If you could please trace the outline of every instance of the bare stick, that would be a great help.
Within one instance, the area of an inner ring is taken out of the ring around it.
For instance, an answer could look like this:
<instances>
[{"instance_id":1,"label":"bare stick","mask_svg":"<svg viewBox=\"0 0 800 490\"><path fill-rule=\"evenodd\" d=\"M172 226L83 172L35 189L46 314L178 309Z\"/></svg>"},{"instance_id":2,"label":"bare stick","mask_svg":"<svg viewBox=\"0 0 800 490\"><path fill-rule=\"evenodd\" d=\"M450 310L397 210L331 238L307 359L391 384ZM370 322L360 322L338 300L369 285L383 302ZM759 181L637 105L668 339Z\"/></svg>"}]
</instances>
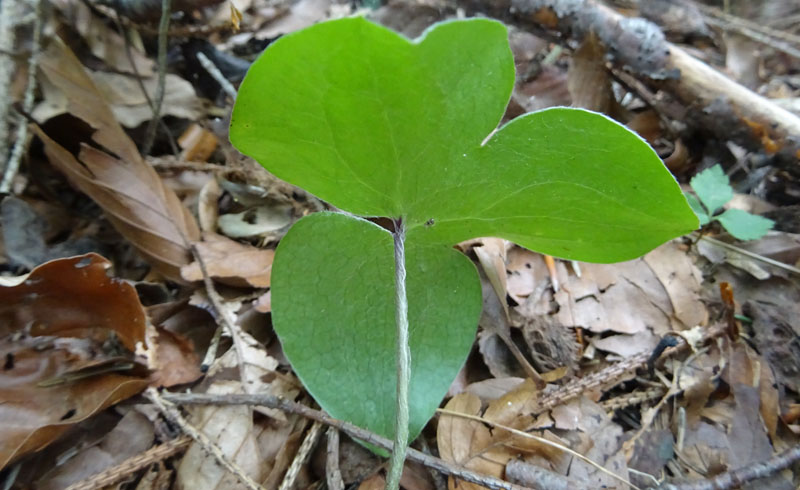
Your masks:
<instances>
[{"instance_id":1,"label":"bare stick","mask_svg":"<svg viewBox=\"0 0 800 490\"><path fill-rule=\"evenodd\" d=\"M408 427L409 419L408 392L411 367L411 357L409 344L408 307L406 288L405 248L405 232L403 220L399 219L395 221L394 241L396 310L396 367L397 371L396 410L394 449L391 456L389 470L386 482L386 490L398 490L405 461L406 451L408 444L409 431Z\"/></svg>"},{"instance_id":2,"label":"bare stick","mask_svg":"<svg viewBox=\"0 0 800 490\"><path fill-rule=\"evenodd\" d=\"M8 128L8 114L11 104L10 87L14 72L15 62L13 56L16 40L15 29L22 15L22 0L8 0L0 3L0 162L4 169L7 156Z\"/></svg>"},{"instance_id":3,"label":"bare stick","mask_svg":"<svg viewBox=\"0 0 800 490\"><path fill-rule=\"evenodd\" d=\"M339 446L340 442L339 433L337 429L333 427L329 427L327 431L327 447L326 470L326 481L329 490L344 490L344 486L339 465Z\"/></svg>"},{"instance_id":4,"label":"bare stick","mask_svg":"<svg viewBox=\"0 0 800 490\"><path fill-rule=\"evenodd\" d=\"M250 490L266 490L253 480L234 462L229 460L222 452L217 445L210 440L199 430L192 425L182 416L177 408L159 394L158 391L151 387L146 390L145 395L159 410L168 419L179 427L182 431L193 439L209 454L216 459L218 463L235 476Z\"/></svg>"},{"instance_id":5,"label":"bare stick","mask_svg":"<svg viewBox=\"0 0 800 490\"><path fill-rule=\"evenodd\" d=\"M127 459L119 464L69 486L66 490L99 490L113 485L154 463L167 459L183 451L192 439L185 435L151 448L142 453Z\"/></svg>"},{"instance_id":6,"label":"bare stick","mask_svg":"<svg viewBox=\"0 0 800 490\"><path fill-rule=\"evenodd\" d=\"M155 135L160 119L160 113L164 98L166 69L168 40L168 33L171 11L171 0L162 0L162 10L158 38L158 82L155 97L153 112L153 117L147 127L142 153L145 155L149 154L155 139Z\"/></svg>"},{"instance_id":7,"label":"bare stick","mask_svg":"<svg viewBox=\"0 0 800 490\"><path fill-rule=\"evenodd\" d=\"M315 420L308 433L303 441L284 478L278 490L291 490L299 474L300 470L305 463L309 455L313 449L322 433L323 424Z\"/></svg>"},{"instance_id":8,"label":"bare stick","mask_svg":"<svg viewBox=\"0 0 800 490\"><path fill-rule=\"evenodd\" d=\"M34 93L36 86L36 75L38 63L41 52L42 12L41 0L32 0L34 10L32 52L29 59L27 84L23 101L23 113L30 113L34 103ZM28 126L24 118L20 118L14 147L3 174L2 182L0 182L0 193L9 192L19 168L21 158L27 142L27 134Z\"/></svg>"},{"instance_id":9,"label":"bare stick","mask_svg":"<svg viewBox=\"0 0 800 490\"><path fill-rule=\"evenodd\" d=\"M233 99L235 100L236 96L236 91L232 84L228 81L214 63L202 52L199 50L196 56L198 60L203 67L209 74L221 87L224 92Z\"/></svg>"},{"instance_id":10,"label":"bare stick","mask_svg":"<svg viewBox=\"0 0 800 490\"><path fill-rule=\"evenodd\" d=\"M388 439L356 426L350 423L335 419L320 411L312 409L304 405L290 401L268 394L228 394L222 395L171 393L164 392L162 396L164 400L179 404L247 405L262 406L300 415L338 429L354 438L389 451L393 450L393 442ZM412 448L408 448L407 453L408 459L437 470L444 474L453 476L461 480L483 486L493 490L531 490L490 476L478 474L435 457L427 455Z\"/></svg>"},{"instance_id":11,"label":"bare stick","mask_svg":"<svg viewBox=\"0 0 800 490\"><path fill-rule=\"evenodd\" d=\"M705 63L693 57L680 47L668 42L659 28L650 22L640 18L627 18L596 0L443 0L464 9L469 13L486 13L521 28L541 33L563 44L580 41L590 32L595 32L614 54L612 62L614 68L623 69L652 86L670 93L691 110L694 117L684 119L713 132L725 140L732 140L750 149L764 150L770 153L783 150L793 155L800 147L800 118L727 77Z\"/></svg>"}]
</instances>

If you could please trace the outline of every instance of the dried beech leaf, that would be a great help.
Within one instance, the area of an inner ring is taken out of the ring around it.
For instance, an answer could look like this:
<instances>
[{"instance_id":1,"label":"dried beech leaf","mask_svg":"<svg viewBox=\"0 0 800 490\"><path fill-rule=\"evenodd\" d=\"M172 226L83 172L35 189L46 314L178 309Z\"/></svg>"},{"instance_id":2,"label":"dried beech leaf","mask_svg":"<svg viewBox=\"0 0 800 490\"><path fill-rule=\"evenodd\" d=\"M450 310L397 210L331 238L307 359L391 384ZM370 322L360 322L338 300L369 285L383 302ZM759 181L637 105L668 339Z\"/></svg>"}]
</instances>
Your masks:
<instances>
[{"instance_id":1,"label":"dried beech leaf","mask_svg":"<svg viewBox=\"0 0 800 490\"><path fill-rule=\"evenodd\" d=\"M133 360L132 350L145 341L145 313L135 290L130 284L108 276L109 262L96 253L46 262L11 285L0 288L0 355L6 362L0 374L0 460L0 468L30 452L38 450L51 443L74 424L142 390L148 383L148 370Z\"/></svg>"},{"instance_id":2,"label":"dried beech leaf","mask_svg":"<svg viewBox=\"0 0 800 490\"><path fill-rule=\"evenodd\" d=\"M41 68L48 80L67 94L70 113L88 123L95 130L92 141L109 152L99 150L82 141L78 158L35 126L33 130L44 142L45 152L51 163L66 175L71 183L98 203L116 229L135 246L148 262L170 279L181 281L179 268L188 263L190 242L196 240L199 234L196 222L172 190L166 187L154 169L145 163L132 140L126 135L80 63L71 51L59 39L53 39L43 54Z\"/></svg>"}]
</instances>

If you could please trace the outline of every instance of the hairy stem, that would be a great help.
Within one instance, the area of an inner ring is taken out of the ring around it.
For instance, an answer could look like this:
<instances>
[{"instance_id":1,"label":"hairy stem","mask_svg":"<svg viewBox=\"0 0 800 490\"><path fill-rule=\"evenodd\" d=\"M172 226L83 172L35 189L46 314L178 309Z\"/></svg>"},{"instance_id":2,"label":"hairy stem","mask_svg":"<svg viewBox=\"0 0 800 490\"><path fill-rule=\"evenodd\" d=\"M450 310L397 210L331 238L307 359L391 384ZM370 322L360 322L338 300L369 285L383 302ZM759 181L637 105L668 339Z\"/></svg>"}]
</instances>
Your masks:
<instances>
[{"instance_id":1,"label":"hairy stem","mask_svg":"<svg viewBox=\"0 0 800 490\"><path fill-rule=\"evenodd\" d=\"M395 434L394 443L385 490L398 490L408 446L409 424L408 392L411 366L411 358L409 345L408 306L406 291L405 244L405 230L403 221L399 218L395 223L394 241L396 305L396 353L397 389Z\"/></svg>"}]
</instances>

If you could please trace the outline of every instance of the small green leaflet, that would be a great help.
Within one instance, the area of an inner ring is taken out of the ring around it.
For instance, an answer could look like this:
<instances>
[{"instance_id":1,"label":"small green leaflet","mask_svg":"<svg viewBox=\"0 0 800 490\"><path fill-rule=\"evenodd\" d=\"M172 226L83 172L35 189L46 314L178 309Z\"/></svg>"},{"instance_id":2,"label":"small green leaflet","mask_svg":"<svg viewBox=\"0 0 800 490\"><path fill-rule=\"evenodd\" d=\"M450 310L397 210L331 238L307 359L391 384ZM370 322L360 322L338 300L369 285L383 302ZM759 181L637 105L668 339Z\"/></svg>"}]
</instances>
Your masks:
<instances>
[{"instance_id":1,"label":"small green leaflet","mask_svg":"<svg viewBox=\"0 0 800 490\"><path fill-rule=\"evenodd\" d=\"M362 18L347 18L319 24L280 38L253 64L239 90L229 133L234 145L279 177L301 187L342 210L357 216L402 218L407 228L407 264L412 375L410 392L411 438L417 436L434 412L465 359L473 342L481 307L480 285L473 264L451 247L461 240L482 236L502 237L538 251L570 259L599 262L626 261L697 227L698 221L674 180L652 149L636 135L601 114L559 107L518 117L492 135L503 115L514 84L514 66L505 27L496 21L478 19L440 23L414 42ZM327 412L388 437L393 434L395 391L394 360L394 294L392 234L369 221L345 214L319 213L299 220L278 245L272 273L273 322L290 362L308 390Z\"/></svg>"},{"instance_id":2,"label":"small green leaflet","mask_svg":"<svg viewBox=\"0 0 800 490\"><path fill-rule=\"evenodd\" d=\"M729 209L719 215L715 215L734 195L728 176L724 174L721 165L717 164L701 172L691 179L690 184L697 197L687 193L685 197L698 218L702 227L716 219L733 236L740 240L752 240L761 238L775 225L772 220L737 209Z\"/></svg>"}]
</instances>

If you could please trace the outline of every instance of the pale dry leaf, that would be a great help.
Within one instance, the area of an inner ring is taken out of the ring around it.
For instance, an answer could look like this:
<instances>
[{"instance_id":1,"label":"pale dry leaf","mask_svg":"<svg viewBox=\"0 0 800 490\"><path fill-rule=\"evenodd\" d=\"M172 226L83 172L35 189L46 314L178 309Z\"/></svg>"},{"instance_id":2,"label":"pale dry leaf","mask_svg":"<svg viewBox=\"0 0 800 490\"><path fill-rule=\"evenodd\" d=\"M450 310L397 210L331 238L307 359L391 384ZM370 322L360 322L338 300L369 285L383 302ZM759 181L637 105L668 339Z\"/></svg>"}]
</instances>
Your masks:
<instances>
[{"instance_id":1,"label":"pale dry leaf","mask_svg":"<svg viewBox=\"0 0 800 490\"><path fill-rule=\"evenodd\" d=\"M152 423L143 415L134 411L129 411L112 430L101 439L98 444L91 445L80 450L72 457L63 464L56 467L46 473L36 484L36 488L42 490L56 490L63 489L74 483L110 468L148 449L152 446L154 438L154 431Z\"/></svg>"},{"instance_id":2,"label":"pale dry leaf","mask_svg":"<svg viewBox=\"0 0 800 490\"><path fill-rule=\"evenodd\" d=\"M139 84L133 76L108 72L93 71L90 75L99 92L110 106L115 118L125 127L134 128L151 119L153 112ZM201 119L205 114L206 107L200 98L196 94L191 83L174 74L165 74L164 97L160 112L161 116L172 116L183 119L194 120ZM141 80L151 100L155 99L158 83L156 75Z\"/></svg>"},{"instance_id":3,"label":"pale dry leaf","mask_svg":"<svg viewBox=\"0 0 800 490\"><path fill-rule=\"evenodd\" d=\"M657 248L644 256L644 260L650 267L665 289L671 303L674 317L682 324L680 330L706 324L708 320L708 312L704 304L700 299L702 279L702 275L687 252L680 249L675 242L670 242Z\"/></svg>"},{"instance_id":4,"label":"pale dry leaf","mask_svg":"<svg viewBox=\"0 0 800 490\"><path fill-rule=\"evenodd\" d=\"M446 461L460 465L473 471L502 479L506 463L516 454L504 447L492 447L492 434L486 426L477 421L465 419L445 414L441 414L437 431L437 443L440 455ZM478 397L470 393L463 393L453 397L446 405L444 409L471 415L479 415L481 407L481 403ZM453 490L481 490L481 486L456 480L452 475L448 480L448 489Z\"/></svg>"},{"instance_id":5,"label":"pale dry leaf","mask_svg":"<svg viewBox=\"0 0 800 490\"><path fill-rule=\"evenodd\" d=\"M147 77L153 75L154 62L136 47L135 43L130 43L130 59L126 51L125 40L106 20L94 14L85 3L66 0L54 0L52 3L60 13L69 19L69 27L76 29L88 46L92 54L105 62L108 67L120 72ZM131 57L134 61L135 69L130 62Z\"/></svg>"},{"instance_id":6,"label":"pale dry leaf","mask_svg":"<svg viewBox=\"0 0 800 490\"><path fill-rule=\"evenodd\" d=\"M203 240L195 244L196 248L205 265L209 276L225 284L237 287L254 287L261 288L270 286L270 274L275 250L257 248L253 246L240 243L223 236L206 231L203 235ZM204 278L199 264L195 261L181 269L182 277L188 281L200 281Z\"/></svg>"},{"instance_id":7,"label":"pale dry leaf","mask_svg":"<svg viewBox=\"0 0 800 490\"><path fill-rule=\"evenodd\" d=\"M219 209L218 202L223 193L222 189L216 179L213 178L208 180L199 193L198 202L198 218L200 229L204 232L215 232L217 227L216 223L219 216Z\"/></svg>"},{"instance_id":8,"label":"pale dry leaf","mask_svg":"<svg viewBox=\"0 0 800 490\"><path fill-rule=\"evenodd\" d=\"M506 302L507 288L506 255L506 247L507 241L499 238L483 238L479 241L483 244L473 248L481 266L492 287L507 318L509 317L508 307Z\"/></svg>"},{"instance_id":9,"label":"pale dry leaf","mask_svg":"<svg viewBox=\"0 0 800 490\"><path fill-rule=\"evenodd\" d=\"M289 226L292 222L293 209L291 205L274 203L260 205L239 213L225 214L218 218L217 224L221 233L232 238L238 238L258 236L263 236L271 233L275 233Z\"/></svg>"},{"instance_id":10,"label":"pale dry leaf","mask_svg":"<svg viewBox=\"0 0 800 490\"><path fill-rule=\"evenodd\" d=\"M56 38L49 43L40 63L41 69L50 82L68 93L70 113L86 122L95 129L91 139L101 147L112 152L114 157L83 142L77 158L35 125L34 130L45 144L45 152L52 164L65 174L73 185L93 198L100 206L116 229L135 246L140 253L160 272L171 279L181 281L179 269L188 262L190 243L198 238L199 232L195 220L173 191L165 186L154 169L145 163L132 140L124 132L78 60L64 43Z\"/></svg>"}]
</instances>

